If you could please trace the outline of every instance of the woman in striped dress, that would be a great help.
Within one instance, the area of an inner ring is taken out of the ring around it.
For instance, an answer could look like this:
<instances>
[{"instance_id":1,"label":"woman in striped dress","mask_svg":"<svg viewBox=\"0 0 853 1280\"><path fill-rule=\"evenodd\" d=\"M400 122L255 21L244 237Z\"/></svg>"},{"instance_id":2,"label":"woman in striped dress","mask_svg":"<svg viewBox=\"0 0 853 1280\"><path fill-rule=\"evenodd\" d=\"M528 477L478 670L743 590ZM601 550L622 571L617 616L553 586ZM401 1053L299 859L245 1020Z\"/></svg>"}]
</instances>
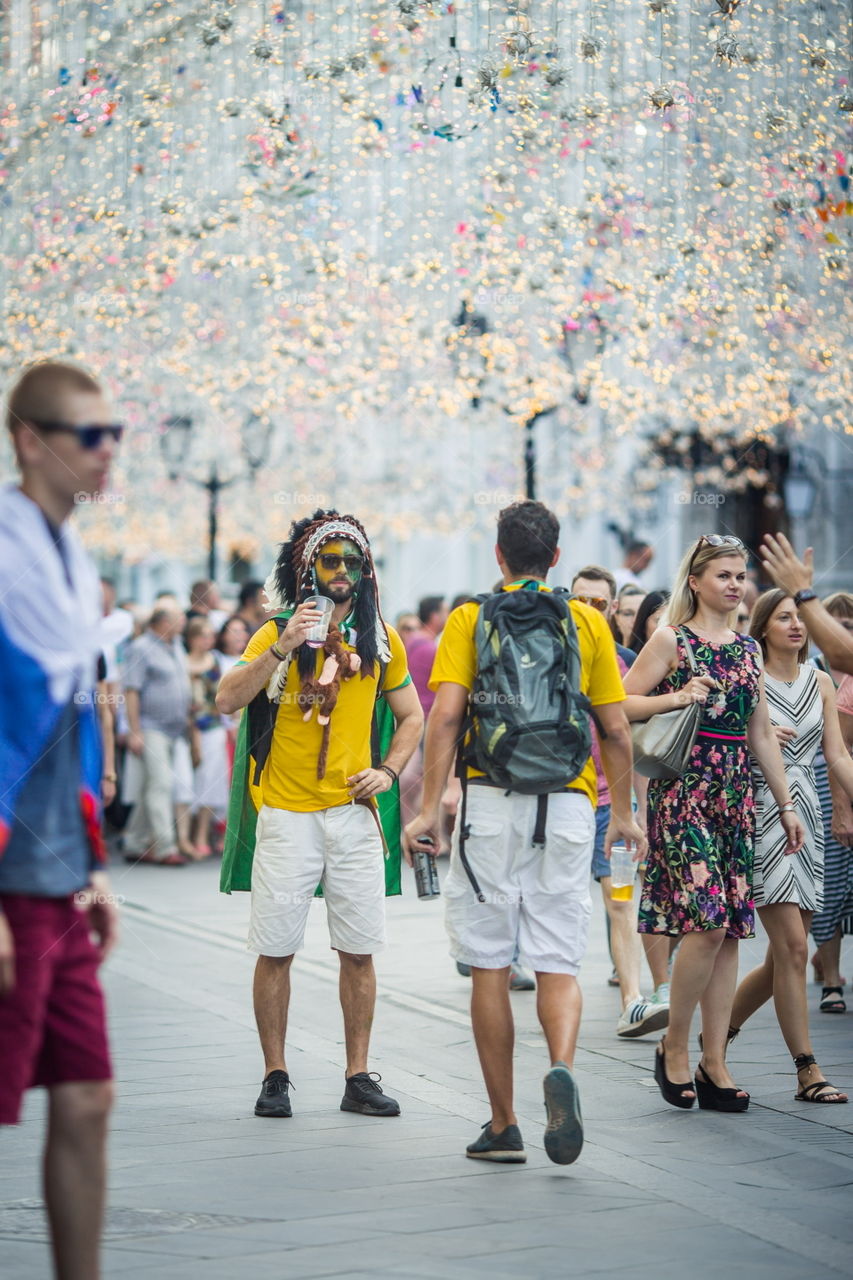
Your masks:
<instances>
[{"instance_id":1,"label":"woman in striped dress","mask_svg":"<svg viewBox=\"0 0 853 1280\"><path fill-rule=\"evenodd\" d=\"M820 1010L825 1013L842 1014L847 1011L843 996L844 980L840 973L841 936L853 934L853 808L848 797L836 787L832 791L825 761L820 751L815 762L815 771L823 815L824 835L824 907L813 917L811 931L817 950L812 959L816 979L822 983ZM831 674L836 686L836 700L846 747L853 750L853 677L831 669L823 657L814 660L818 668ZM839 590L823 600L824 607L848 632L853 632L853 594Z\"/></svg>"},{"instance_id":2,"label":"woman in striped dress","mask_svg":"<svg viewBox=\"0 0 853 1280\"><path fill-rule=\"evenodd\" d=\"M757 761L752 762L758 824L754 868L754 902L770 939L765 960L740 983L734 1001L730 1038L772 995L782 1034L793 1057L798 1077L797 1100L824 1103L845 1103L848 1097L827 1082L813 1055L809 1038L806 981L809 930L813 913L823 905L823 824L814 770L814 758L821 743L828 768L847 793L853 796L853 764L842 742L832 679L808 664L807 633L792 598L779 588L762 594L754 606L749 630L762 647L765 660L765 688L770 716L781 745L791 795L808 834L798 853L786 852L787 840L777 807Z\"/></svg>"}]
</instances>

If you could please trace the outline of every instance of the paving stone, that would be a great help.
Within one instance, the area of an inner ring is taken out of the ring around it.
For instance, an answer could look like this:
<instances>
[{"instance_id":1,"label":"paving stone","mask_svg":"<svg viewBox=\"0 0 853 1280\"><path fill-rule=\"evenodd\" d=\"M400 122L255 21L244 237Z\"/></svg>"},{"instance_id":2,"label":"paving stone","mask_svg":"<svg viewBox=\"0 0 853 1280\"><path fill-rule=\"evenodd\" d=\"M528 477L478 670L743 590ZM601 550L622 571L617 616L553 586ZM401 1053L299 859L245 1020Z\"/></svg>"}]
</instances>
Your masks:
<instances>
[{"instance_id":1,"label":"paving stone","mask_svg":"<svg viewBox=\"0 0 853 1280\"><path fill-rule=\"evenodd\" d=\"M295 960L288 1063L296 1086L293 1119L267 1123L251 1115L262 1072L249 997L253 960L244 950L246 895L224 899L215 892L216 867L199 865L164 900L158 872L135 869L120 890L148 911L131 913L122 948L106 973L119 1092L111 1139L111 1221L105 1251L105 1277L169 1280L275 1280L330 1276L451 1280L487 1275L493 1280L562 1276L664 1280L687 1241L690 1280L715 1280L728 1261L746 1280L827 1280L850 1273L853 1107L807 1108L793 1104L794 1077L770 1008L761 1009L732 1049L732 1064L754 1101L745 1117L678 1112L662 1103L652 1080L654 1041L621 1042L614 1036L619 994L605 986L609 968L597 900L589 959L583 979L586 1007L576 1068L587 1130L586 1149L577 1165L558 1169L544 1156L541 1079L547 1063L533 995L512 995L517 1024L517 1107L530 1159L520 1169L466 1161L462 1152L488 1114L467 1019L470 988L448 960L440 915L409 897L389 903L389 948L377 962L380 991L372 1062L404 1109L400 1119L382 1121L341 1113L343 1050L335 957L329 950L321 904L312 907L305 952ZM0 1232L3 1206L36 1197L45 1098L30 1094L22 1127L3 1134L8 1173L0 1173ZM813 1031L818 1058L839 1084L853 1081L848 1020L815 1017ZM14 1280L42 1280L47 1271L45 1245L2 1237L0 1255ZM742 968L760 961L763 943L742 946ZM115 1224L141 1223L145 1233L116 1235Z\"/></svg>"}]
</instances>

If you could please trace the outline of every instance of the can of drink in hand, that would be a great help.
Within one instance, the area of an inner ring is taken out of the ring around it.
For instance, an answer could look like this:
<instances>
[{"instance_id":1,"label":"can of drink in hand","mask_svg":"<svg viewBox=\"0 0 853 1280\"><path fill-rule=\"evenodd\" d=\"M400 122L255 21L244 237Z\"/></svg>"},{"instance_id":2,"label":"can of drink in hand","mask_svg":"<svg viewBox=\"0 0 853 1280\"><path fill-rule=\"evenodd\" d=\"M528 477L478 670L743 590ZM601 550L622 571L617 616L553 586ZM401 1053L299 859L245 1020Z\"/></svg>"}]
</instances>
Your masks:
<instances>
[{"instance_id":1,"label":"can of drink in hand","mask_svg":"<svg viewBox=\"0 0 853 1280\"><path fill-rule=\"evenodd\" d=\"M422 846L412 852L412 863L415 875L417 894L419 898L434 898L440 896L440 882L434 856L426 850L433 848L433 841L427 836L416 837L415 844Z\"/></svg>"}]
</instances>

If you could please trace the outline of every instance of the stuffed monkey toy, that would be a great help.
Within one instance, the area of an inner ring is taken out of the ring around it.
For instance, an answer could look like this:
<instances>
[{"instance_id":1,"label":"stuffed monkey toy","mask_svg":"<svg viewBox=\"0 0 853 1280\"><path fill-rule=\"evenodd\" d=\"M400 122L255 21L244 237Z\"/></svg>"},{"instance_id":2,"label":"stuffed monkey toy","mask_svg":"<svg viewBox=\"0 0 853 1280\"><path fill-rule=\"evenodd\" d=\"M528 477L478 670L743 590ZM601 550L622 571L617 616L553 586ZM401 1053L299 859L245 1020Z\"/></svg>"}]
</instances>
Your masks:
<instances>
[{"instance_id":1,"label":"stuffed monkey toy","mask_svg":"<svg viewBox=\"0 0 853 1280\"><path fill-rule=\"evenodd\" d=\"M321 780L325 777L330 731L330 718L336 704L342 679L351 679L361 668L361 659L357 654L346 649L339 629L332 625L323 647L325 660L319 676L304 681L298 696L298 705L303 711L303 721L309 722L316 707L319 723L324 729L317 767L317 777Z\"/></svg>"}]
</instances>

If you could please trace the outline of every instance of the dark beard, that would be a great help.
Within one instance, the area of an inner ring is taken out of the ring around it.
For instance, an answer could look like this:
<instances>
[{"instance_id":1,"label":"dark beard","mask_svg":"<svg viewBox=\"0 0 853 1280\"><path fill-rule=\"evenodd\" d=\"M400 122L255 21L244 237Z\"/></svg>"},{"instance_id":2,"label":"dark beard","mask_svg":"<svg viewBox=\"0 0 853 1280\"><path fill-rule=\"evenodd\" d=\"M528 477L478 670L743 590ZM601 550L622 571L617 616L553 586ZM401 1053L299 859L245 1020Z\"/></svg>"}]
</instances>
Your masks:
<instances>
[{"instance_id":1,"label":"dark beard","mask_svg":"<svg viewBox=\"0 0 853 1280\"><path fill-rule=\"evenodd\" d=\"M330 586L322 585L318 586L317 594L324 596L330 599L336 604L341 604L351 600L355 593L355 588L350 582L343 586Z\"/></svg>"}]
</instances>

